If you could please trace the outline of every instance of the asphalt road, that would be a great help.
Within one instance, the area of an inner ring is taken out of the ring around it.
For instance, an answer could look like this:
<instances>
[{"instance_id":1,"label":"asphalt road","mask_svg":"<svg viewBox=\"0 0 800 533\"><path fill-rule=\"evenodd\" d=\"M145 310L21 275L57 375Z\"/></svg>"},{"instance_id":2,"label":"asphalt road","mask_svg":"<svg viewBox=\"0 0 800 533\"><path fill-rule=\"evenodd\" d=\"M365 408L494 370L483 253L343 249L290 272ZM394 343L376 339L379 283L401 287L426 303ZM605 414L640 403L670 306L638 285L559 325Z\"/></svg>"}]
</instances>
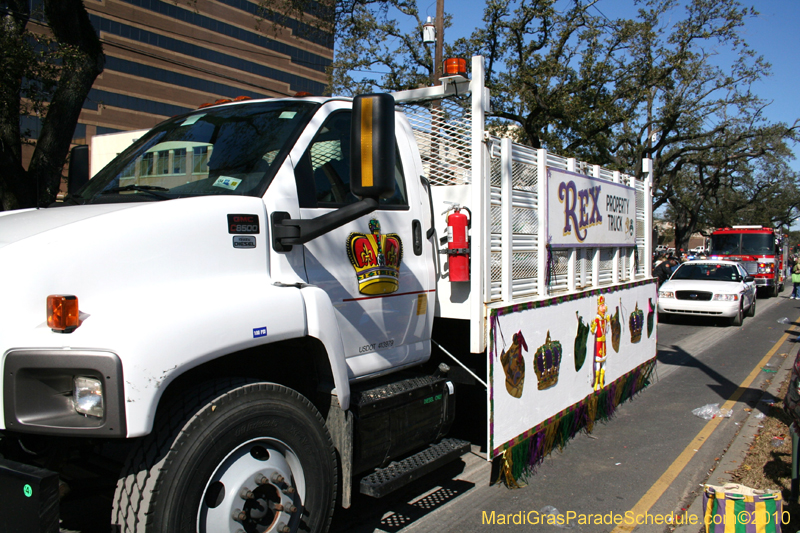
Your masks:
<instances>
[{"instance_id":1,"label":"asphalt road","mask_svg":"<svg viewBox=\"0 0 800 533\"><path fill-rule=\"evenodd\" d=\"M761 397L766 383L773 375L769 370L781 364L795 335L780 319L798 322L800 303L788 299L788 289L778 298L759 297L756 316L745 320L739 329L703 319L682 319L658 326L658 364L655 382L635 398L619 407L613 420L596 426L591 435L580 434L561 451L550 455L522 489L511 490L500 484L491 485L491 466L477 440L472 453L381 501L355 494L352 508L335 513L332 532L445 533L450 531L563 530L557 525L515 524L520 519L541 520L539 513L556 510L564 517L573 516L568 528L577 531L623 533L612 524L578 523L582 519L596 522L596 515L626 516L633 510L663 516L687 509L707 476L739 430L747 408L768 410ZM756 368L755 378L735 403L732 418L722 419L709 435L701 434L708 423L690 412L708 403L725 403ZM641 525L635 531L666 531L664 525ZM774 353L765 371L759 370L770 352ZM483 423L481 411L476 414L476 428ZM686 457L686 465L674 466ZM501 516L511 524L501 524Z\"/></svg>"}]
</instances>

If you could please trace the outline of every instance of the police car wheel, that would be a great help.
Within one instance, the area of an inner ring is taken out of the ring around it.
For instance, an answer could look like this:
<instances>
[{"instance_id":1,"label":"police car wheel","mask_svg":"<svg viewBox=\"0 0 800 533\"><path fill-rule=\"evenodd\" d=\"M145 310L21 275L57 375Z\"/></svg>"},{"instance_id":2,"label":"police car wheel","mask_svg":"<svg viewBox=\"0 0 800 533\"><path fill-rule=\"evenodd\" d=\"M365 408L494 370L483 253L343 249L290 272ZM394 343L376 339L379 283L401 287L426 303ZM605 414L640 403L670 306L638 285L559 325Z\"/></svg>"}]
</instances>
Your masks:
<instances>
[{"instance_id":1,"label":"police car wheel","mask_svg":"<svg viewBox=\"0 0 800 533\"><path fill-rule=\"evenodd\" d=\"M756 312L756 298L753 298L752 302L749 308L748 307L747 316L750 317L754 317Z\"/></svg>"},{"instance_id":2,"label":"police car wheel","mask_svg":"<svg viewBox=\"0 0 800 533\"><path fill-rule=\"evenodd\" d=\"M739 308L737 313L733 318L732 316L730 324L733 326L741 326L743 322L743 311L741 303L740 302Z\"/></svg>"},{"instance_id":3,"label":"police car wheel","mask_svg":"<svg viewBox=\"0 0 800 533\"><path fill-rule=\"evenodd\" d=\"M337 470L335 451L321 416L311 402L297 392L280 385L267 383L249 383L231 387L218 384L201 394L202 401L195 395L178 401L160 417L153 432L143 439L129 460L117 486L112 517L121 532L164 532L233 533L239 531L297 531L317 533L328 529L335 502Z\"/></svg>"}]
</instances>

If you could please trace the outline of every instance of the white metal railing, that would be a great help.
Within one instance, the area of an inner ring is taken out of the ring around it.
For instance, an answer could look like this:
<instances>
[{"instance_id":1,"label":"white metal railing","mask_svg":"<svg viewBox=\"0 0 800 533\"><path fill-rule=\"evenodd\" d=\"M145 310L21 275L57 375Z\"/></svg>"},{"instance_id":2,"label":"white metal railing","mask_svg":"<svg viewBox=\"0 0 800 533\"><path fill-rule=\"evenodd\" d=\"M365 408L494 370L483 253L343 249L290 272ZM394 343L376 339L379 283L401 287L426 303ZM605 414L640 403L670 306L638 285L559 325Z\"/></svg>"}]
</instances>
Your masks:
<instances>
[{"instance_id":1,"label":"white metal railing","mask_svg":"<svg viewBox=\"0 0 800 533\"><path fill-rule=\"evenodd\" d=\"M652 258L649 253L652 228L652 197L650 187L651 161L644 160L644 179L518 144L485 134L484 117L488 109L488 95L484 89L483 59L477 56L472 63L472 80L446 83L436 92L432 89L395 93L395 99L402 105L415 133L426 178L435 186L471 185L472 222L470 241L472 258L470 295L471 351L478 352L485 348L485 305L506 305L525 300L545 299L551 296L641 280L649 276ZM548 168L582 173L599 179L631 186L635 189L634 229L635 247L549 249L545 232L547 216L546 179ZM457 99L442 99L432 106L429 101L437 95L458 95ZM468 86L470 98L464 96Z\"/></svg>"}]
</instances>

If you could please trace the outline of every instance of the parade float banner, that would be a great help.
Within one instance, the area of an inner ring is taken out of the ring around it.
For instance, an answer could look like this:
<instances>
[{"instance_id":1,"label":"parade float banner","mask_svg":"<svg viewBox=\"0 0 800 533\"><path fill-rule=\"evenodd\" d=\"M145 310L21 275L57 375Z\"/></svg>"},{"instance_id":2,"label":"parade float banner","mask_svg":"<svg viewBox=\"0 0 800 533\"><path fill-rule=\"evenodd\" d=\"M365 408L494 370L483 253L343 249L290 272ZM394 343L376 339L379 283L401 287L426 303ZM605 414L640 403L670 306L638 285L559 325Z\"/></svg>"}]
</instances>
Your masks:
<instances>
[{"instance_id":1,"label":"parade float banner","mask_svg":"<svg viewBox=\"0 0 800 533\"><path fill-rule=\"evenodd\" d=\"M548 243L553 247L635 247L635 188L612 182L558 169L548 168Z\"/></svg>"},{"instance_id":2,"label":"parade float banner","mask_svg":"<svg viewBox=\"0 0 800 533\"><path fill-rule=\"evenodd\" d=\"M489 448L492 458L503 455L506 482L511 484L538 463L556 446L560 446L582 429L591 430L594 421L609 419L616 407L648 384L655 363L656 347L656 285L651 279L539 301L490 310L489 352Z\"/></svg>"}]
</instances>

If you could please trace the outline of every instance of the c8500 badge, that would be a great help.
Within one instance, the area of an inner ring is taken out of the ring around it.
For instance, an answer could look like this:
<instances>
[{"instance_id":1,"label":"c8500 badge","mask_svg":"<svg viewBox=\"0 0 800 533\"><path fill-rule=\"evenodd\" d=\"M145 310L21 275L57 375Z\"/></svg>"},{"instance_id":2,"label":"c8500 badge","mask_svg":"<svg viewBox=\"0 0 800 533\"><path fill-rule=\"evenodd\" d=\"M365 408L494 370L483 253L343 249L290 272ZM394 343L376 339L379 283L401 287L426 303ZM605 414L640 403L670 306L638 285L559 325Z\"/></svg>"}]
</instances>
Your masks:
<instances>
[{"instance_id":1,"label":"c8500 badge","mask_svg":"<svg viewBox=\"0 0 800 533\"><path fill-rule=\"evenodd\" d=\"M227 217L229 234L256 234L260 233L259 215L251 214L228 214Z\"/></svg>"}]
</instances>

